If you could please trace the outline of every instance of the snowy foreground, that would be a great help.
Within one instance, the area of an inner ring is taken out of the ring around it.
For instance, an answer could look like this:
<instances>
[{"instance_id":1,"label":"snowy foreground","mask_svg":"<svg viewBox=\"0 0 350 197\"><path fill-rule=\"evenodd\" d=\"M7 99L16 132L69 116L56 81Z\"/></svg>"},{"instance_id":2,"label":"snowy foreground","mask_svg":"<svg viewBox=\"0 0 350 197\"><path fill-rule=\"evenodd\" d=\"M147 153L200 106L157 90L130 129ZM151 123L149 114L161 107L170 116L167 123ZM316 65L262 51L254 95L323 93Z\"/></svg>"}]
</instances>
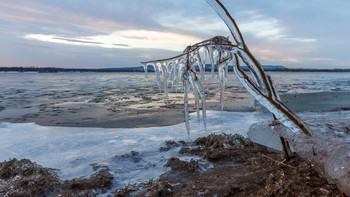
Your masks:
<instances>
[{"instance_id":1,"label":"snowy foreground","mask_svg":"<svg viewBox=\"0 0 350 197\"><path fill-rule=\"evenodd\" d=\"M170 157L177 157L187 161L195 156L185 156L178 153L180 147L172 149L168 151L160 151L160 147L165 146L165 141L170 140L177 141L182 140L186 141L188 140L184 123L176 125L164 127L121 129L86 128L68 127L51 127L41 126L31 123L0 123L0 161L7 160L11 158L26 158L45 167L59 169L58 174L61 179L70 179L82 176L87 176L95 173L93 166L106 166L110 169L114 176L114 181L113 188L119 188L130 183L146 182L150 179L156 179L163 173L168 170L164 165ZM230 112L208 111L208 132L204 131L202 123L198 125L195 112L191 114L191 140L214 133L237 133L247 137L247 133L251 125L258 122L272 120L271 114L259 112ZM310 120L317 118L326 119L332 122L336 121L338 115L348 120L349 112L341 112L312 113L308 112L301 115ZM135 163L135 157L128 157L131 151L139 152L139 157ZM212 166L204 160L200 162L205 169ZM332 116L334 120L327 118ZM201 160L198 156L195 160Z\"/></svg>"}]
</instances>

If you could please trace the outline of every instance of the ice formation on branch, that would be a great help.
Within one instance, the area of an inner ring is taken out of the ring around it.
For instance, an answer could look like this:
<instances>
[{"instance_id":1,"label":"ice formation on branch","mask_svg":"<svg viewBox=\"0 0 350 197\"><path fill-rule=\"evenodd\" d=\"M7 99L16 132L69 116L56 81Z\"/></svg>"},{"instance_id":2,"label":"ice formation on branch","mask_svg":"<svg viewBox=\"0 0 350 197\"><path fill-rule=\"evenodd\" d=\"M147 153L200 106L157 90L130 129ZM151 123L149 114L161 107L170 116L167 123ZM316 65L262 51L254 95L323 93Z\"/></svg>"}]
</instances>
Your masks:
<instances>
[{"instance_id":1,"label":"ice formation on branch","mask_svg":"<svg viewBox=\"0 0 350 197\"><path fill-rule=\"evenodd\" d=\"M219 85L220 87L220 95L221 111L223 108L223 101L226 79L228 72L228 65L232 64L234 69L234 73L242 84L248 91L258 102L269 110L282 124L291 129L294 133L298 133L302 131L305 135L310 135L309 129L305 123L281 102L279 96L274 87L270 78L264 71L257 59L253 56L246 45L237 25L229 13L219 0L206 0L211 7L215 10L225 23L229 29L234 39L235 43L231 42L228 37L218 36L212 38L187 47L180 55L173 57L164 59L142 62L147 77L147 70L148 66L153 66L156 74L156 79L159 87L163 87L167 100L168 96L168 88L182 83L184 95L184 104L186 127L188 135L190 131L189 122L189 113L188 96L189 92L193 93L195 100L195 107L199 118L200 114L199 109L201 105L204 125L206 131L206 108L204 84L205 80L204 76L206 63L211 64L211 79L213 82L214 71L214 67L217 67ZM242 69L242 65L246 65L249 71L247 72Z\"/></svg>"}]
</instances>

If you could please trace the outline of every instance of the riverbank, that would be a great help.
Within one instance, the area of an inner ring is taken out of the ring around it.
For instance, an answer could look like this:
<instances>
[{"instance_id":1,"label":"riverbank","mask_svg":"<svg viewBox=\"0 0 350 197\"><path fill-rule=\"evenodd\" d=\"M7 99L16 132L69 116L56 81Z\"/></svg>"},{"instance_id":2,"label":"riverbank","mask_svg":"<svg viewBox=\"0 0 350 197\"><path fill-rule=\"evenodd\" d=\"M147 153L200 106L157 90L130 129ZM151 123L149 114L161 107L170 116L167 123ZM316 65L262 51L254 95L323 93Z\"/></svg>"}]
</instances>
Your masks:
<instances>
[{"instance_id":1,"label":"riverbank","mask_svg":"<svg viewBox=\"0 0 350 197\"><path fill-rule=\"evenodd\" d=\"M160 127L117 129L111 129L79 127L53 127L41 126L31 123L0 123L0 161L8 160L12 158L21 159L25 158L51 169L55 169L60 180L72 180L81 177L89 177L99 172L95 169L108 169L113 176L111 190L116 190L129 185L139 184L158 179L163 174L171 170L171 166L165 166L172 157L194 164L202 172L219 167L210 160L206 159L208 154L195 154L191 151L185 152L190 154L183 154L183 145L189 146L190 149L196 149L197 144L192 147L186 142L192 142L199 138L212 134L219 134L223 133L232 135L239 134L245 137L249 136L252 140L257 138L259 143L263 143L267 141L274 146L280 142L264 135L271 135L271 130L267 125L272 122L272 117L269 113L257 112L230 112L208 111L207 127L208 131L204 131L203 126L196 121L196 113L191 113L191 129L190 138L186 135L185 124L183 123L177 125ZM350 111L338 111L334 112L307 112L301 113L301 117L308 123L312 130L321 132L331 131L345 140L349 139L349 130L350 126L348 122ZM215 152L218 156L227 154L228 150L224 150ZM276 159L280 156L273 157L266 155L282 162L284 161ZM263 155L260 160L268 160Z\"/></svg>"},{"instance_id":2,"label":"riverbank","mask_svg":"<svg viewBox=\"0 0 350 197\"><path fill-rule=\"evenodd\" d=\"M160 179L154 182L151 186L147 186L145 191L136 196L150 195L159 196L159 194L167 196L340 196L336 186L328 183L326 179L320 177L311 164L294 155L290 160L286 161L279 152L254 143L237 135L210 135L206 137L199 138L193 142L194 147L184 147L179 151L183 154L193 154L198 155L213 163L214 167L205 172L201 172L199 165L192 160L188 162L174 158L170 159L166 165L172 168L170 171L162 175Z\"/></svg>"},{"instance_id":3,"label":"riverbank","mask_svg":"<svg viewBox=\"0 0 350 197\"><path fill-rule=\"evenodd\" d=\"M0 163L0 195L21 195L38 196L43 195L54 196L59 195L70 196L74 195L83 196L89 195L114 196L273 196L293 196L297 195L310 196L340 196L338 189L335 185L330 184L313 169L312 165L295 155L288 161L284 160L280 152L254 143L238 135L221 134L201 137L188 144L182 141L167 141L159 151L166 152L179 147L179 154L186 155L196 155L214 165L206 170L205 164L194 160L186 160L174 157L169 158L164 166L170 169L162 174L159 179L153 179L137 184L130 183L116 190L111 190L112 182L115 175L108 168L95 166L95 173L88 177L82 177L69 180L60 180L54 170L42 167L27 160L12 160ZM124 156L129 158L135 163L140 162L140 156L138 152L132 152Z\"/></svg>"}]
</instances>

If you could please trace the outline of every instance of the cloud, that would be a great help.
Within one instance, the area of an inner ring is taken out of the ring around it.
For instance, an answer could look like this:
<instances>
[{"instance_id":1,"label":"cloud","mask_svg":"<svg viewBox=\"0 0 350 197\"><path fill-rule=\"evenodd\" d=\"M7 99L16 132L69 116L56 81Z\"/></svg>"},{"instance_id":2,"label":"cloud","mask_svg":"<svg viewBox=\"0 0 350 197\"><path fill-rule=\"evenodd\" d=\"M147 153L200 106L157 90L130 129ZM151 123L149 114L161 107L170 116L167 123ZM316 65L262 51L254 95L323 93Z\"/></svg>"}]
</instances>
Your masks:
<instances>
[{"instance_id":1,"label":"cloud","mask_svg":"<svg viewBox=\"0 0 350 197\"><path fill-rule=\"evenodd\" d=\"M262 57L259 59L271 62L285 62L294 63L298 63L302 61L300 60L302 59L293 57L281 58L272 58L266 57Z\"/></svg>"},{"instance_id":2,"label":"cloud","mask_svg":"<svg viewBox=\"0 0 350 197\"><path fill-rule=\"evenodd\" d=\"M249 19L239 25L240 30L244 33L250 34L257 38L264 39L272 39L285 41L300 42L314 42L318 40L314 38L306 38L292 37L287 34L287 28L277 19L272 17L268 17L257 13L253 11L245 11L244 13Z\"/></svg>"},{"instance_id":3,"label":"cloud","mask_svg":"<svg viewBox=\"0 0 350 197\"><path fill-rule=\"evenodd\" d=\"M63 30L62 33L66 33L68 32L76 34L85 34L108 33L112 32L116 29L123 29L128 28L128 25L114 20L95 17L81 13L79 13L65 9L44 4L38 1L30 1L26 0L20 1L14 0L10 2L0 2L0 17L3 21L7 21L13 24L20 24L29 30L37 32L39 31L44 32L50 29Z\"/></svg>"},{"instance_id":4,"label":"cloud","mask_svg":"<svg viewBox=\"0 0 350 197\"><path fill-rule=\"evenodd\" d=\"M229 31L224 22L222 22L220 18L215 17L208 17L208 14L189 17L185 15L178 13L173 13L158 18L157 20L160 24L169 30L176 32L181 32L186 34L200 36L203 40L214 36L219 34L230 35ZM213 12L214 16L215 13Z\"/></svg>"},{"instance_id":5,"label":"cloud","mask_svg":"<svg viewBox=\"0 0 350 197\"><path fill-rule=\"evenodd\" d=\"M313 57L315 58L310 58L310 60L315 61L329 61L334 60L334 58L324 57Z\"/></svg>"},{"instance_id":6,"label":"cloud","mask_svg":"<svg viewBox=\"0 0 350 197\"><path fill-rule=\"evenodd\" d=\"M114 46L123 47L130 47L130 45L126 44L113 44Z\"/></svg>"},{"instance_id":7,"label":"cloud","mask_svg":"<svg viewBox=\"0 0 350 197\"><path fill-rule=\"evenodd\" d=\"M43 42L47 42L65 44L87 46L93 47L112 48L140 48L149 49L153 48L166 50L177 51L182 51L185 47L191 43L195 43L201 41L201 39L196 37L170 32L155 31L135 29L136 30L128 30L116 31L110 34L103 35L99 35L80 37L66 37L55 35L33 34L29 34L24 37L25 39L42 41Z\"/></svg>"},{"instance_id":8,"label":"cloud","mask_svg":"<svg viewBox=\"0 0 350 197\"><path fill-rule=\"evenodd\" d=\"M3 48L0 55L0 66L5 62L11 62L15 64L21 60L21 64L37 62L41 64L53 62L59 65L78 65L83 66L96 64L100 66L106 65L111 66L116 62L121 66L136 65L138 59L158 59L175 55L181 51L188 45L217 35L230 36L229 31L223 22L205 1L171 0L130 0L126 1L94 0L54 1L50 0L13 0L9 1L0 1L0 38ZM337 65L348 64L349 60L348 52L350 29L346 24L349 18L349 12L350 2L345 0L333 1L320 0L318 3L300 0L292 1L246 0L239 3L231 0L221 0L235 19L242 32L248 46L255 56L264 64L270 64L302 65L306 63L310 65ZM88 54L90 58L88 62L83 60ZM92 61L95 54L98 61Z\"/></svg>"},{"instance_id":9,"label":"cloud","mask_svg":"<svg viewBox=\"0 0 350 197\"><path fill-rule=\"evenodd\" d=\"M104 44L100 42L98 42L88 41L75 39L67 38L54 37L51 39L64 40L62 41L67 41L67 43L78 42L76 43L88 44L97 45ZM31 38L30 34L28 37L29 38ZM35 38L35 37L36 36L32 37Z\"/></svg>"},{"instance_id":10,"label":"cloud","mask_svg":"<svg viewBox=\"0 0 350 197\"><path fill-rule=\"evenodd\" d=\"M21 42L16 42L18 41L12 43L18 45L22 46L35 48L48 49L53 49L53 48L52 46L48 46L36 44L27 43Z\"/></svg>"},{"instance_id":11,"label":"cloud","mask_svg":"<svg viewBox=\"0 0 350 197\"><path fill-rule=\"evenodd\" d=\"M350 62L342 62L341 65L344 66L349 66L350 68Z\"/></svg>"}]
</instances>

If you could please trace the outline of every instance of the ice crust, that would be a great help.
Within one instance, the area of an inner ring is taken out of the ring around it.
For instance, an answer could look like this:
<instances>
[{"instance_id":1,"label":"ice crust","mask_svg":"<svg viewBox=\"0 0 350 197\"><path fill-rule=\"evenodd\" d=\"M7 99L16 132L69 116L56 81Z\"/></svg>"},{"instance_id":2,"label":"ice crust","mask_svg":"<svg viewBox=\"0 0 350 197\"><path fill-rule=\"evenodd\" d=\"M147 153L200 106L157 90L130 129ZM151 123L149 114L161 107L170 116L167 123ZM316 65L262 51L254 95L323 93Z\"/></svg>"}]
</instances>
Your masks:
<instances>
[{"instance_id":1,"label":"ice crust","mask_svg":"<svg viewBox=\"0 0 350 197\"><path fill-rule=\"evenodd\" d=\"M69 127L56 127L40 126L33 123L9 123L1 122L0 127L0 160L3 161L12 158L26 158L45 167L57 169L61 179L70 179L94 174L93 166L107 166L114 175L113 186L111 191L129 184L145 182L151 179L157 179L160 175L168 170L164 165L170 157L178 157L183 160L189 160L193 158L202 162L205 167L211 165L197 157L182 155L178 153L180 147L175 147L167 151L160 151L160 148L165 146L165 141L170 140L176 141L188 139L184 131L185 123L171 126L161 127L122 129L89 128ZM225 133L238 134L248 137L248 131L253 129L254 125L259 125L261 129L255 130L255 134L250 133L249 137L264 140L258 136L265 135L265 130L269 128L266 122L271 122L272 118L269 114L261 112L246 112L208 111L208 129L213 133ZM337 112L305 112L300 114L307 122L311 124L313 129L319 128L320 133L324 133L330 130L328 122L333 124L332 128L336 135L346 141L345 146L349 146L350 138L344 134L343 126L349 126L350 111L341 111ZM189 122L192 129L191 139L209 135L198 124L196 120L196 113L191 113ZM340 152L349 151L345 154L346 160L350 157L350 150L347 148ZM280 141L276 140L274 145L269 142L271 147L278 146ZM307 143L299 149L310 150ZM136 157L132 157L131 150L139 153ZM265 120L265 125L259 122ZM265 142L270 139L265 138Z\"/></svg>"},{"instance_id":2,"label":"ice crust","mask_svg":"<svg viewBox=\"0 0 350 197\"><path fill-rule=\"evenodd\" d=\"M110 169L114 176L114 189L119 188L130 183L136 183L145 182L151 179L156 179L168 169L163 166L170 157L178 157L183 160L189 160L193 158L200 161L199 157L182 155L177 152L182 147L173 148L168 151L160 151L160 147L165 146L165 141L170 140L176 141L188 139L184 132L184 123L172 126L162 127L124 129L86 128L70 127L56 127L40 126L33 123L7 123L1 122L0 127L0 160L3 161L12 158L26 158L45 167L59 169L59 176L63 179L70 179L90 175L94 173L93 166L106 166ZM208 111L209 119L208 117L207 125L211 132L218 133L237 133L247 137L247 132L251 124L263 120L267 120L271 117L266 117L265 113L257 112L223 112L223 117L219 111ZM192 128L192 139L208 135L202 128L197 126L196 113L191 113L189 123ZM131 151L135 151L139 153L136 158L131 156Z\"/></svg>"}]
</instances>

